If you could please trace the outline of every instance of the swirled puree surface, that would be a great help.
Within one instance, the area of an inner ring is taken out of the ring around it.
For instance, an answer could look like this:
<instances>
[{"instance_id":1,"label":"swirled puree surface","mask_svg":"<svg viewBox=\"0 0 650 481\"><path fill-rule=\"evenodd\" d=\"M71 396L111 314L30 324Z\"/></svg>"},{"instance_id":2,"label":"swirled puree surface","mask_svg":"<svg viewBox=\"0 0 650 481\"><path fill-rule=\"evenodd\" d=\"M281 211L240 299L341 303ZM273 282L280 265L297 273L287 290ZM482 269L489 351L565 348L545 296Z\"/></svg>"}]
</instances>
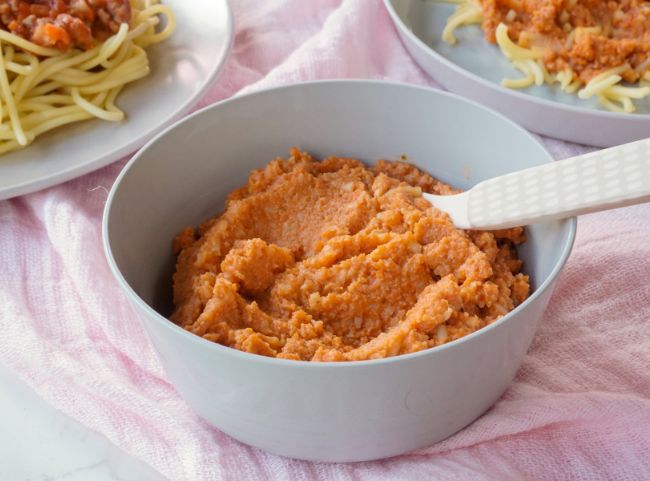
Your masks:
<instances>
[{"instance_id":1,"label":"swirled puree surface","mask_svg":"<svg viewBox=\"0 0 650 481\"><path fill-rule=\"evenodd\" d=\"M229 194L225 211L194 229L188 227L177 236L173 245L178 258L174 281L175 310L170 318L186 329L209 340L247 352L286 359L318 361L367 360L415 352L452 341L494 322L527 298L530 289L528 276L520 272L522 265L514 246L525 240L523 227L494 232L466 231L455 228L448 217L424 200L420 193L451 194L456 191L407 163L380 161L371 169L355 159L330 157L318 162L306 153L293 149L288 159L275 159L263 169L251 172L247 185Z\"/></svg>"}]
</instances>

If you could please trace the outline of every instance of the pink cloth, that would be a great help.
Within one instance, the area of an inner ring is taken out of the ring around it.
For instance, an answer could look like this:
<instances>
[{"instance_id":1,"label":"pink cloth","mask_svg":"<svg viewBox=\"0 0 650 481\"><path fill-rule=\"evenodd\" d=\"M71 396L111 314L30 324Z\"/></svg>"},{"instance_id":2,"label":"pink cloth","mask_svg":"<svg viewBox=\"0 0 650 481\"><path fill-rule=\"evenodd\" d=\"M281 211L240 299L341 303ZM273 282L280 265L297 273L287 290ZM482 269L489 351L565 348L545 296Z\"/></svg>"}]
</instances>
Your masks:
<instances>
[{"instance_id":1,"label":"pink cloth","mask_svg":"<svg viewBox=\"0 0 650 481\"><path fill-rule=\"evenodd\" d=\"M480 480L650 480L650 205L581 217L576 245L527 357L512 386L486 415L450 439L418 452L384 461L342 465L322 465L285 459L242 445L198 419L170 384L142 328L107 267L101 247L100 220L107 192L122 166L122 161L89 175L42 192L0 203L0 263L3 272L0 287L0 360L17 373L45 399L172 480L395 480L399 479ZM234 49L223 74L200 104L206 105L239 92L305 80L338 77L359 77L394 80L436 86L407 55L380 0L244 0L233 3L237 28ZM583 152L587 148L543 138L543 142L557 158Z\"/></svg>"}]
</instances>

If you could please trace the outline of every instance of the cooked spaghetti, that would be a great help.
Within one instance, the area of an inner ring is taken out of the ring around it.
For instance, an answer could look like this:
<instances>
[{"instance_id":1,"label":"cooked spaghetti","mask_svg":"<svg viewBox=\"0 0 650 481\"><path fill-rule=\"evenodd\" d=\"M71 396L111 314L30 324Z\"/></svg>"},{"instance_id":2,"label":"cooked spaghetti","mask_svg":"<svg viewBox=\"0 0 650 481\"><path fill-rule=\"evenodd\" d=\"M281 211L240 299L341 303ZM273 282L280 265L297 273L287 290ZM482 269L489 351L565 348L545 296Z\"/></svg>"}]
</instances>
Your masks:
<instances>
[{"instance_id":1,"label":"cooked spaghetti","mask_svg":"<svg viewBox=\"0 0 650 481\"><path fill-rule=\"evenodd\" d=\"M450 16L442 35L443 40L451 44L457 43L453 31L461 25L481 23L487 41L498 44L502 52L523 75L519 78L502 80L502 85L511 88L523 88L533 85L558 83L561 89L569 93L576 93L582 99L596 97L602 106L612 111L631 112L635 110L634 100L650 96L650 1L644 0L461 0L452 2L459 4L454 14Z\"/></svg>"},{"instance_id":2,"label":"cooked spaghetti","mask_svg":"<svg viewBox=\"0 0 650 481\"><path fill-rule=\"evenodd\" d=\"M26 146L42 133L67 124L97 117L109 121L121 121L125 115L114 102L125 85L149 74L149 63L145 48L168 38L174 30L175 22L172 9L156 0L38 0L34 1L0 0L0 154Z\"/></svg>"}]
</instances>

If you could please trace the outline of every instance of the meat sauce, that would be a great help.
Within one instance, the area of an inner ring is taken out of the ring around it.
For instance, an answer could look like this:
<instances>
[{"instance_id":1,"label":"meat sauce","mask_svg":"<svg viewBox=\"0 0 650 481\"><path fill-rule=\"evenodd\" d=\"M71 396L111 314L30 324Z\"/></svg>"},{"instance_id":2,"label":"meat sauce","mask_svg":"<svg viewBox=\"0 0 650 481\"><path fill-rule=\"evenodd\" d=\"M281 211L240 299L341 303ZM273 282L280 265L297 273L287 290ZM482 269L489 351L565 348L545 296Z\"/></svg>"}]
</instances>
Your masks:
<instances>
[{"instance_id":1,"label":"meat sauce","mask_svg":"<svg viewBox=\"0 0 650 481\"><path fill-rule=\"evenodd\" d=\"M98 42L102 42L118 31L120 24L131 22L131 8L129 0L35 0L31 1L13 0L0 0L0 28L10 32L43 47L52 48L65 52L75 48L86 50L90 49Z\"/></svg>"},{"instance_id":2,"label":"meat sauce","mask_svg":"<svg viewBox=\"0 0 650 481\"><path fill-rule=\"evenodd\" d=\"M483 27L487 40L494 44L496 27L502 22L507 25L509 37L523 47L539 47L545 50L544 64L553 74L570 68L582 83L586 83L597 74L605 70L627 64L629 68L621 74L624 80L636 83L650 68L648 61L650 54L650 1L642 0L480 0L484 16Z\"/></svg>"}]
</instances>

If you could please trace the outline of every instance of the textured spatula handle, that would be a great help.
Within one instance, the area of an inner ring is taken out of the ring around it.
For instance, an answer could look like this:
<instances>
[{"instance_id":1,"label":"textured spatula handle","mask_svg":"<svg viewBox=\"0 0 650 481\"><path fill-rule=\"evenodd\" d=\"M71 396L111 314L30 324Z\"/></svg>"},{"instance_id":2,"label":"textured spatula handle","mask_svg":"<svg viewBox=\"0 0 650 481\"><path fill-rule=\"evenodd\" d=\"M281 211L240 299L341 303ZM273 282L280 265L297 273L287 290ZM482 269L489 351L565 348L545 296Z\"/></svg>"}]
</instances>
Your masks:
<instances>
[{"instance_id":1,"label":"textured spatula handle","mask_svg":"<svg viewBox=\"0 0 650 481\"><path fill-rule=\"evenodd\" d=\"M576 215L628 205L650 199L650 138L635 142L539 166L485 181L476 185L469 193L469 221L473 228L494 229L510 227Z\"/></svg>"}]
</instances>

